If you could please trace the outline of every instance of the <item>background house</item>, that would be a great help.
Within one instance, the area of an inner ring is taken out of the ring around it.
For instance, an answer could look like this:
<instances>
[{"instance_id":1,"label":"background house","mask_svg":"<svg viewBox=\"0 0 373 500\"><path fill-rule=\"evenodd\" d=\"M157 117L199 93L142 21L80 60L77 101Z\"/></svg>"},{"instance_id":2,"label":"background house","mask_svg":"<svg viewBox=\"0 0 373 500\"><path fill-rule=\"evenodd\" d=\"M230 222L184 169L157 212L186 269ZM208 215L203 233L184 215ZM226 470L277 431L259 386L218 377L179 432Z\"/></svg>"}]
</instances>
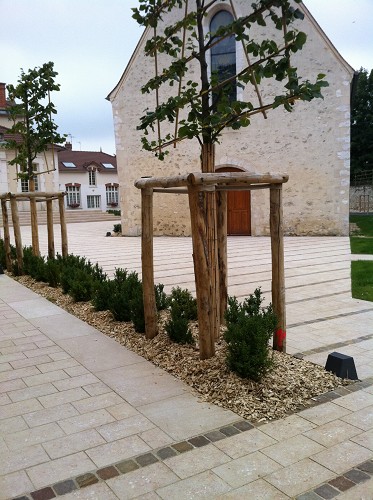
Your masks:
<instances>
[{"instance_id":1,"label":"background house","mask_svg":"<svg viewBox=\"0 0 373 500\"><path fill-rule=\"evenodd\" d=\"M269 112L267 121L260 115L253 117L251 125L238 131L226 129L216 150L216 170L222 170L289 173L289 181L284 187L284 229L287 234L302 235L348 235L349 201L350 110L351 83L355 71L340 55L305 6L300 4L306 18L297 26L308 35L305 49L293 55L293 62L302 78L314 81L319 72L325 74L330 86L323 90L324 100L318 99L311 102L298 102L291 114L279 108ZM141 148L141 133L136 128L145 109L155 107L155 94L141 94L141 86L154 76L154 60L144 56L144 46L153 33L149 30L144 32L132 57L119 82L107 97L112 103L120 188L122 195L122 233L128 235L139 235L141 231L140 192L134 186L134 181L143 176L157 176L176 175L200 170L198 141L182 141L162 163ZM234 227L229 227L230 234L264 235L269 233L268 206L268 193L257 190L245 195L241 193L232 194L228 202L228 217L236 222ZM169 235L190 235L189 213L186 195L157 195L154 208L155 233ZM205 20L207 32L214 16L221 10L231 11L229 2L217 2ZM171 24L183 13L183 9L175 9L164 13L162 26ZM246 0L234 0L237 16L244 16L251 4ZM241 44L236 42L235 55L238 70L244 66L245 60ZM261 86L262 97L276 95L276 85L267 83ZM163 53L158 56L159 73L169 64ZM162 124L162 134L174 133L173 126L168 128ZM240 97L243 101L251 99L248 88ZM162 88L161 100L168 98ZM169 89L175 95L175 86ZM199 73L195 67L196 80Z\"/></svg>"},{"instance_id":2,"label":"background house","mask_svg":"<svg viewBox=\"0 0 373 500\"><path fill-rule=\"evenodd\" d=\"M105 211L108 209L117 209L119 206L119 188L116 157L102 152L80 151L73 151L71 143L66 143L64 148L60 148L58 156L59 191L66 191L67 195L65 198L66 207L71 210L82 209L98 209Z\"/></svg>"},{"instance_id":3,"label":"background house","mask_svg":"<svg viewBox=\"0 0 373 500\"><path fill-rule=\"evenodd\" d=\"M15 152L11 150L5 149L6 138L10 138L9 129L13 124L9 117L8 108L10 104L6 98L5 83L0 83L0 193L11 192L26 192L29 190L28 185L28 180L16 178L20 168L15 165L9 165L9 163L15 156ZM58 191L58 175L57 166L58 162L57 153L57 147L51 145L44 154L38 154L34 162L35 166L35 187L37 191ZM18 207L21 212L29 209L29 202L18 202ZM45 203L37 203L38 210L46 210Z\"/></svg>"}]
</instances>

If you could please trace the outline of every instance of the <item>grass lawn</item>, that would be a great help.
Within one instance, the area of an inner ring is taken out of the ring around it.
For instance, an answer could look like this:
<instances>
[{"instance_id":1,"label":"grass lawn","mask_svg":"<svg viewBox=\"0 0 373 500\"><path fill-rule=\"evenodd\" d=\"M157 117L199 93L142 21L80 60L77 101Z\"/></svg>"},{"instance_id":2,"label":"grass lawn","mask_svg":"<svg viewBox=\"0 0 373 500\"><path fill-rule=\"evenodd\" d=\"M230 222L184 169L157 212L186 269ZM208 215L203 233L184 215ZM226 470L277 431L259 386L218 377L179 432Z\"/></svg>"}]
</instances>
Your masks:
<instances>
[{"instance_id":1,"label":"grass lawn","mask_svg":"<svg viewBox=\"0 0 373 500\"><path fill-rule=\"evenodd\" d=\"M354 223L358 226L359 230L358 232L354 233L354 235L358 236L373 237L373 215L362 215L354 214L350 216L350 223Z\"/></svg>"},{"instance_id":2,"label":"grass lawn","mask_svg":"<svg viewBox=\"0 0 373 500\"><path fill-rule=\"evenodd\" d=\"M352 293L353 298L365 300L373 302L373 261L352 261L351 264Z\"/></svg>"},{"instance_id":3,"label":"grass lawn","mask_svg":"<svg viewBox=\"0 0 373 500\"><path fill-rule=\"evenodd\" d=\"M352 292L352 297L373 302L373 260L371 261L351 261L351 268ZM350 237L351 251L352 254L369 254L373 255L373 215L350 215L350 222L354 223L358 226L358 230L353 232L353 236Z\"/></svg>"},{"instance_id":4,"label":"grass lawn","mask_svg":"<svg viewBox=\"0 0 373 500\"><path fill-rule=\"evenodd\" d=\"M364 237L352 236L350 238L351 249L351 253L354 254L372 254L373 256L373 236L372 238L368 237Z\"/></svg>"}]
</instances>

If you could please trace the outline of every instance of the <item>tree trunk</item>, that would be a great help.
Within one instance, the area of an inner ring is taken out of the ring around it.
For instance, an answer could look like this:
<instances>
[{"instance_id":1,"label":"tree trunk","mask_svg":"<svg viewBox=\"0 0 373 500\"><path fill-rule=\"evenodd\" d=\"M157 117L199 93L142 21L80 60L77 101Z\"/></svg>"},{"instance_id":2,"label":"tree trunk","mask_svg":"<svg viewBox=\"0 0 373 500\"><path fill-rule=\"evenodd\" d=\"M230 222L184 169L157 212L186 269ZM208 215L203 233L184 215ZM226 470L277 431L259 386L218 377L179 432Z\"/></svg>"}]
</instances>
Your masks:
<instances>
[{"instance_id":1,"label":"tree trunk","mask_svg":"<svg viewBox=\"0 0 373 500\"><path fill-rule=\"evenodd\" d=\"M217 193L217 229L218 251L218 266L219 280L220 302L219 311L220 309L220 320L221 324L225 324L225 314L227 306L227 297L228 299L227 284L227 193L226 191L221 191Z\"/></svg>"},{"instance_id":2,"label":"tree trunk","mask_svg":"<svg viewBox=\"0 0 373 500\"><path fill-rule=\"evenodd\" d=\"M212 317L211 334L216 341L220 335L220 314L219 309L220 301L219 284L218 261L217 225L216 206L216 194L215 187L211 185L212 191L204 191L205 207L206 233L206 240L209 271L211 276L212 290L212 306L213 310ZM214 172L215 168L215 145L211 143L202 144L201 166L202 172Z\"/></svg>"}]
</instances>

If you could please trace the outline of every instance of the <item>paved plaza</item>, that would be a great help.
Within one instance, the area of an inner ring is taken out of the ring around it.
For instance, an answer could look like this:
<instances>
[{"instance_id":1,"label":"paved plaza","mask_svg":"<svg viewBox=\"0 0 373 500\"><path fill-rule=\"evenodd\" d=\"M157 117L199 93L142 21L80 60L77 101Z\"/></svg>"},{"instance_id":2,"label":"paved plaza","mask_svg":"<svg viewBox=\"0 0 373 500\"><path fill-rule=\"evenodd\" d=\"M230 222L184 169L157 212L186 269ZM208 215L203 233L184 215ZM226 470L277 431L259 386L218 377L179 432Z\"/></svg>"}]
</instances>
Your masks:
<instances>
[{"instance_id":1,"label":"paved plaza","mask_svg":"<svg viewBox=\"0 0 373 500\"><path fill-rule=\"evenodd\" d=\"M201 498L276 499L296 498L307 500L322 498L373 499L373 303L351 299L350 286L350 254L348 238L295 237L285 239L285 250L288 351L323 365L329 352L336 351L353 356L361 382L317 398L314 406L275 422L254 426L234 413L203 402L183 383L5 275L0 276L0 498L47 499L61 496L65 499L197 499ZM106 222L68 225L69 251L98 262L110 276L117 266L141 272L140 238L105 237L113 227ZM259 286L270 300L271 263L269 238L230 237L228 243L229 293L242 299ZM195 292L190 238L155 238L155 278L168 290L177 285ZM46 228L41 226L41 249L46 252L47 241ZM30 228L22 227L23 244L30 244ZM55 226L57 252L59 248L58 226Z\"/></svg>"}]
</instances>

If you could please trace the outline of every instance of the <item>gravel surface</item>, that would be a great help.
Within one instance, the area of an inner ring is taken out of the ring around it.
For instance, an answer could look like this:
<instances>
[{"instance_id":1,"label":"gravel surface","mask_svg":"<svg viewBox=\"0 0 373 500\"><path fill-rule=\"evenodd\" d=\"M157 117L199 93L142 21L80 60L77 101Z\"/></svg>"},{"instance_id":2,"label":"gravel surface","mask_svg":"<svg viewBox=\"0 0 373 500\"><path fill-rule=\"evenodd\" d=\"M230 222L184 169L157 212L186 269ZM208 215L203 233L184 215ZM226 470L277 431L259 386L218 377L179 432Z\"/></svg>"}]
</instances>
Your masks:
<instances>
[{"instance_id":1,"label":"gravel surface","mask_svg":"<svg viewBox=\"0 0 373 500\"><path fill-rule=\"evenodd\" d=\"M295 358L290 355L273 351L275 365L273 371L262 379L260 383L241 378L227 369L225 361L226 355L226 345L223 339L216 344L216 356L212 359L200 361L199 357L197 324L191 325L196 344L183 346L171 342L162 327L167 319L168 312L161 312L159 320L159 335L152 340L147 340L144 335L135 332L131 324L114 321L110 311L95 312L90 302L74 303L69 295L64 295L60 289L52 288L27 276L13 278L21 283L125 346L185 382L197 392L201 400L212 403L235 412L239 415L253 422L263 422L280 418L311 405L313 397L350 383L326 371L321 366Z\"/></svg>"}]
</instances>

